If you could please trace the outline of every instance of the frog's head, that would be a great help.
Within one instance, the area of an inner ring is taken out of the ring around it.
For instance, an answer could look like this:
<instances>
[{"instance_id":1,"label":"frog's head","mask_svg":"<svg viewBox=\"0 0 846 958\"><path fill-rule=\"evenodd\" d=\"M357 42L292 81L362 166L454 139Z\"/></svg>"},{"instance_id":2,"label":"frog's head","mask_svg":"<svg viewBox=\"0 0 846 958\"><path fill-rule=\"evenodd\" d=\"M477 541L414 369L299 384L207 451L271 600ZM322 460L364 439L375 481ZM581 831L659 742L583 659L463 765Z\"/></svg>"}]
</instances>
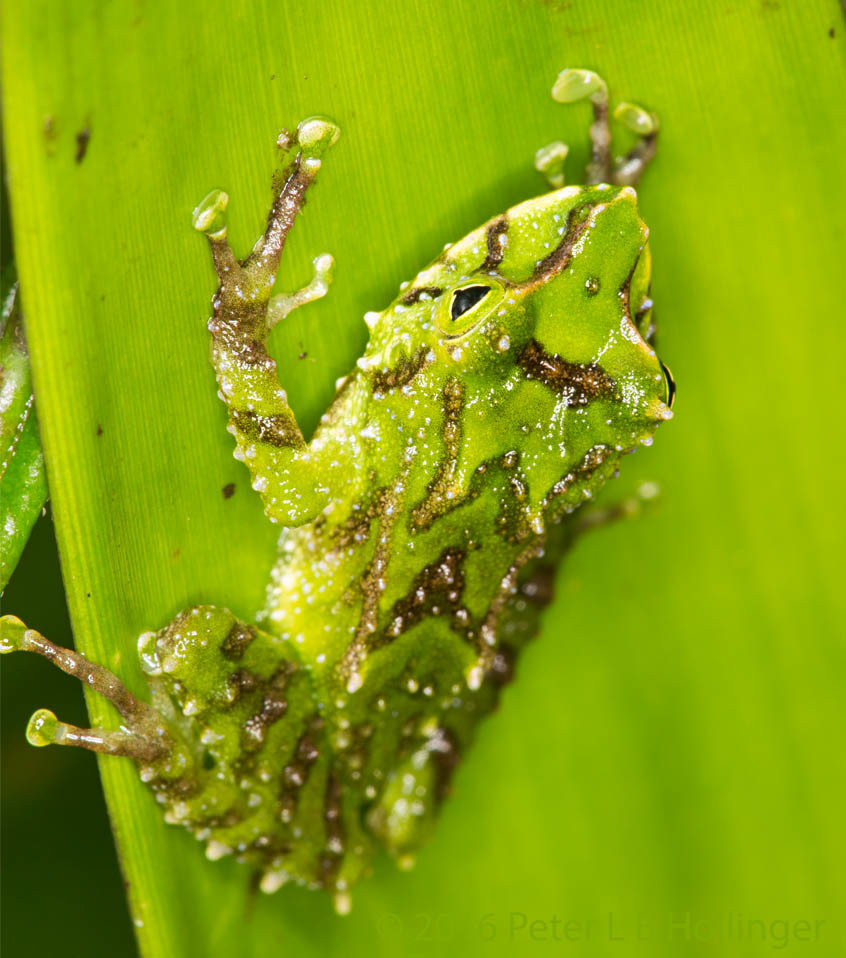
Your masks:
<instances>
[{"instance_id":1,"label":"frog's head","mask_svg":"<svg viewBox=\"0 0 846 958\"><path fill-rule=\"evenodd\" d=\"M650 259L647 228L638 215L634 189L602 186L564 188L518 205L451 246L413 281L375 322L367 363L396 368L403 362L426 371L426 389L437 390L437 381L459 383L464 409L463 448L459 459L464 477L483 464L517 456L534 512L556 500L556 506L571 506L591 493L614 469L621 453L650 440L657 424L671 416L672 380L650 344Z\"/></svg>"}]
</instances>

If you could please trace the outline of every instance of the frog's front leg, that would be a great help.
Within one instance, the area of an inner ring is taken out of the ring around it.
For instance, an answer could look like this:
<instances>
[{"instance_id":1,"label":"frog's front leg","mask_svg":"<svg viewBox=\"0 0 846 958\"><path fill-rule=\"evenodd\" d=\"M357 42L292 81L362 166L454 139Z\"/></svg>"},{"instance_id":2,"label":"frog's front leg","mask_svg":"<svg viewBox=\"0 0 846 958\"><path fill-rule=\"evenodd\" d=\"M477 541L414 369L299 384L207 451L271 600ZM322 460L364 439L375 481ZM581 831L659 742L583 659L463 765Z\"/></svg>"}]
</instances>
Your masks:
<instances>
[{"instance_id":1,"label":"frog's front leg","mask_svg":"<svg viewBox=\"0 0 846 958\"><path fill-rule=\"evenodd\" d=\"M325 294L334 264L328 253L315 259L315 279L303 290L271 297L285 241L321 164L321 156L337 139L340 129L328 119L315 117L302 122L293 137L284 131L277 144L293 158L284 174L274 181L274 197L265 231L248 257L239 263L228 243L225 214L229 196L220 190L211 192L194 212L194 226L207 235L220 285L213 299L213 315L209 323L212 362L217 375L219 393L229 408L228 429L236 438L236 457L245 462L253 476L253 486L261 495L269 518L293 527L314 518L328 503L327 471L306 442L277 377L275 363L266 350L266 340L271 328L293 309Z\"/></svg>"},{"instance_id":2,"label":"frog's front leg","mask_svg":"<svg viewBox=\"0 0 846 958\"><path fill-rule=\"evenodd\" d=\"M612 161L608 89L604 80L592 71L581 69L564 69L558 76L552 89L552 96L558 102L569 103L584 99L590 99L594 117L590 128L591 158L585 169L585 184L600 184L637 185L644 171L654 156L657 148L658 124L656 115L632 103L622 102L614 110L614 118L639 136L635 146L623 157L616 161ZM536 151L535 167L543 173L552 188L557 189L564 185L564 161L568 152L566 144L555 142Z\"/></svg>"}]
</instances>

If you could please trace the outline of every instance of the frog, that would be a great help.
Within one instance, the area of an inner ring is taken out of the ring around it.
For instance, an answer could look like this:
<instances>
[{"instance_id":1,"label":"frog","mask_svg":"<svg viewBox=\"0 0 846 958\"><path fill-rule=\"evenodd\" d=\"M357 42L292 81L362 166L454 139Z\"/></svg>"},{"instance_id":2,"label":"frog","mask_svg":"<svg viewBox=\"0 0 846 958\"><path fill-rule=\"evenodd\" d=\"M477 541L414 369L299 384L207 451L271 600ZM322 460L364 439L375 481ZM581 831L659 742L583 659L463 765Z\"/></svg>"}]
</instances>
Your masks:
<instances>
[{"instance_id":1,"label":"frog","mask_svg":"<svg viewBox=\"0 0 846 958\"><path fill-rule=\"evenodd\" d=\"M265 229L248 256L238 260L227 239L228 193L215 189L194 210L193 225L208 241L217 281L209 323L211 361L236 451L280 536L264 609L249 623L222 606L194 605L138 639L138 655L149 686L149 701L135 695L109 670L51 642L14 616L3 616L0 652L36 652L110 701L120 716L119 729L79 729L41 708L31 719L26 734L32 745L70 745L132 760L168 822L189 829L212 861L229 855L253 869L260 890L272 894L288 882L329 891L339 914L349 911L353 886L372 872L374 856L384 849L404 868L432 833L456 768L470 746L479 722L496 708L522 648L536 634L562 558L584 530L626 508L599 509L592 501L628 452L649 444L658 425L671 418L675 384L655 350L648 231L638 212L635 187L656 150L658 119L643 108L623 102L613 114L636 135L628 154L612 161L608 87L593 70L566 69L556 78L552 97L565 104L587 99L592 104L591 153L583 184L564 185L565 143L552 143L537 152L534 163L551 189L502 212L443 250L381 310L366 313L369 341L308 440L300 428L267 348L269 334L288 314L327 293L335 264L329 253L316 257L312 282L294 293L273 293L286 239L340 129L327 117L310 117L277 139L282 156Z\"/></svg>"}]
</instances>

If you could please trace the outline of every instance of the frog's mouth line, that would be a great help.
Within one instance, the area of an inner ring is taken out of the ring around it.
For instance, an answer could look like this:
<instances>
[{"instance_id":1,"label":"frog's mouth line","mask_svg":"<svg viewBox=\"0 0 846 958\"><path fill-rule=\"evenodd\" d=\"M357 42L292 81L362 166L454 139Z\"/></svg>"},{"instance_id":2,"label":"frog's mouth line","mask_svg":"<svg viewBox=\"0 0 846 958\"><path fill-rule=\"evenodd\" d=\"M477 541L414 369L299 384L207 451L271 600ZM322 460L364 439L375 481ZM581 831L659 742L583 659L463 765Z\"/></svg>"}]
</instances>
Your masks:
<instances>
[{"instance_id":1,"label":"frog's mouth line","mask_svg":"<svg viewBox=\"0 0 846 958\"><path fill-rule=\"evenodd\" d=\"M674 378L670 370L664 362L659 359L659 362L667 384L667 399L665 400L668 408L672 409L674 403L676 392L676 386Z\"/></svg>"}]
</instances>

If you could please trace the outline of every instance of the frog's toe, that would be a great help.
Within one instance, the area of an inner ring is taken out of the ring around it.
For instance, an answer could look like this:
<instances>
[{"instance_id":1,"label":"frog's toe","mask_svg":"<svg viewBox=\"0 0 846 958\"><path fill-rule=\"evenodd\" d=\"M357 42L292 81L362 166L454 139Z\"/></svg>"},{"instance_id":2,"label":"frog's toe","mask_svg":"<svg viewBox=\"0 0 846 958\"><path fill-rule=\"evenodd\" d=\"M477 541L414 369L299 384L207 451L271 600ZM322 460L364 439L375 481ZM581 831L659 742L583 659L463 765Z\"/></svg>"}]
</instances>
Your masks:
<instances>
[{"instance_id":1,"label":"frog's toe","mask_svg":"<svg viewBox=\"0 0 846 958\"><path fill-rule=\"evenodd\" d=\"M286 316L295 309L317 299L321 298L327 294L334 273L335 261L332 255L328 253L322 253L313 260L313 277L309 284L295 292L278 294L270 300L267 312L267 325L270 330Z\"/></svg>"},{"instance_id":2,"label":"frog's toe","mask_svg":"<svg viewBox=\"0 0 846 958\"><path fill-rule=\"evenodd\" d=\"M194 210L192 216L192 223L195 229L206 234L213 240L224 240L226 231L226 212L229 201L229 196L225 191L217 189L211 191Z\"/></svg>"},{"instance_id":3,"label":"frog's toe","mask_svg":"<svg viewBox=\"0 0 846 958\"><path fill-rule=\"evenodd\" d=\"M656 134L658 130L658 120L657 115L635 104L627 102L622 102L614 109L614 118L634 133L640 136L648 136Z\"/></svg>"},{"instance_id":4,"label":"frog's toe","mask_svg":"<svg viewBox=\"0 0 846 958\"><path fill-rule=\"evenodd\" d=\"M552 89L552 96L557 102L570 103L589 97L594 103L607 103L608 97L608 91L605 81L596 73L590 70L569 68L561 71L558 75Z\"/></svg>"},{"instance_id":5,"label":"frog's toe","mask_svg":"<svg viewBox=\"0 0 846 958\"><path fill-rule=\"evenodd\" d=\"M565 177L564 164L570 148L564 143L556 141L538 149L535 154L534 163L536 169L543 174L552 189L559 189L565 185Z\"/></svg>"}]
</instances>

